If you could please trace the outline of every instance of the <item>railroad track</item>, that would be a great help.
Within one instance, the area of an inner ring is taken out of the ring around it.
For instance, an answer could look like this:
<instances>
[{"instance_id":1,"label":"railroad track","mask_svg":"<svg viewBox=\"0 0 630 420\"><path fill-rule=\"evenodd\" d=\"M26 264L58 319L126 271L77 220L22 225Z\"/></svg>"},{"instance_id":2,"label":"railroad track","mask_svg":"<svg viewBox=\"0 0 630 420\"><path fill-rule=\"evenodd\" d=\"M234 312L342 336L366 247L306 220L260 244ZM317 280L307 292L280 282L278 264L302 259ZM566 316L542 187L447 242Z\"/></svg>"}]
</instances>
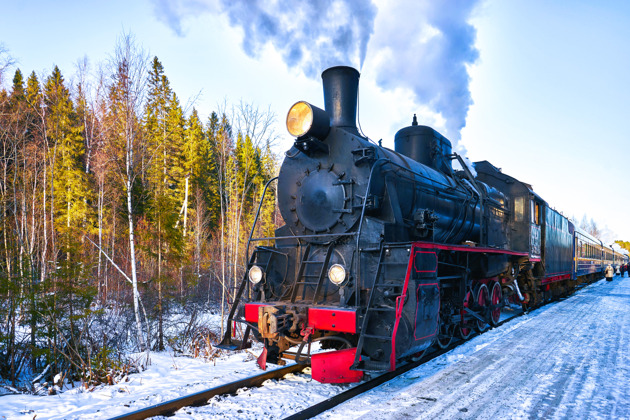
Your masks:
<instances>
[{"instance_id":1,"label":"railroad track","mask_svg":"<svg viewBox=\"0 0 630 420\"><path fill-rule=\"evenodd\" d=\"M295 364L247 378L222 385L193 394L150 406L133 412L115 417L110 420L138 420L156 416L168 416L185 407L203 406L214 396L234 394L241 388L252 388L261 386L267 379L280 379L290 373L301 372L310 366L306 364ZM434 350L426 353L415 361L410 361L402 365L394 371L387 372L361 383L337 395L289 416L285 420L294 420L311 418L328 410L346 401L372 389L398 376L451 350L461 344L463 340L455 340L445 349ZM500 322L497 327L521 315L517 314Z\"/></svg>"},{"instance_id":2,"label":"railroad track","mask_svg":"<svg viewBox=\"0 0 630 420\"><path fill-rule=\"evenodd\" d=\"M251 377L236 381L193 394L147 407L133 412L112 418L111 420L140 420L155 416L167 416L184 407L206 405L209 399L215 396L220 395L233 394L239 389L249 387L260 387L264 381L271 379L279 379L290 373L301 372L309 366L296 364L270 371Z\"/></svg>"},{"instance_id":3,"label":"railroad track","mask_svg":"<svg viewBox=\"0 0 630 420\"><path fill-rule=\"evenodd\" d=\"M280 379L290 373L301 372L310 366L306 364L295 364L223 385L193 394L144 408L130 413L113 418L110 420L131 420L144 419L155 416L167 416L184 407L206 405L210 398L220 395L235 394L238 389L258 387L265 381L269 379ZM475 332L468 340L456 339L447 347L443 349L436 349L432 348L414 361L410 361L402 365L394 371L384 373L359 384L339 394L291 415L283 420L299 420L312 418L348 400L368 391L452 350L464 342L473 338L479 334ZM522 312L508 317L497 324L496 328L528 312Z\"/></svg>"}]
</instances>

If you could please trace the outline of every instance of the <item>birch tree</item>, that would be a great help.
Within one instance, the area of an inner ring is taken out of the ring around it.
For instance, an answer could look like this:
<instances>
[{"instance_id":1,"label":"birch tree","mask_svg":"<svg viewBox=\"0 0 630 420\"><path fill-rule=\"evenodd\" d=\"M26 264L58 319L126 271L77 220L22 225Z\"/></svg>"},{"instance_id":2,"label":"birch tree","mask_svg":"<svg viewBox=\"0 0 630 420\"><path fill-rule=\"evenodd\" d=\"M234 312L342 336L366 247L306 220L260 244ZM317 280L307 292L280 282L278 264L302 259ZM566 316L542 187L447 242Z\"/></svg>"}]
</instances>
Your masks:
<instances>
[{"instance_id":1,"label":"birch tree","mask_svg":"<svg viewBox=\"0 0 630 420\"><path fill-rule=\"evenodd\" d=\"M139 182L140 166L145 150L142 143L141 123L139 116L142 111L145 89L146 66L147 58L145 54L135 43L134 39L129 35L125 35L117 44L114 56L111 61L112 73L108 97L108 140L107 149L110 160L114 165L117 177L121 187L125 194L129 250L129 267L132 286L134 312L138 345L141 350L149 350L144 336L140 312L140 296L138 288L138 275L135 232L134 208L136 197L133 190Z\"/></svg>"}]
</instances>

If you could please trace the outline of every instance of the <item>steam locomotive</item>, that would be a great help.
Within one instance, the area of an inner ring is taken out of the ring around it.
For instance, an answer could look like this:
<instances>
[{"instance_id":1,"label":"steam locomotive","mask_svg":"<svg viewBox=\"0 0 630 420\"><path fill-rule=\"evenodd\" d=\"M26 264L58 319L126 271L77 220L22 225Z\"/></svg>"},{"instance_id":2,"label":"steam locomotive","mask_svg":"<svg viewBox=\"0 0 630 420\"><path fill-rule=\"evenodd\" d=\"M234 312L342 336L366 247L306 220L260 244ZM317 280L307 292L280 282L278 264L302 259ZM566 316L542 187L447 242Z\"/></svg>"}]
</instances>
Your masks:
<instances>
[{"instance_id":1,"label":"steam locomotive","mask_svg":"<svg viewBox=\"0 0 630 420\"><path fill-rule=\"evenodd\" d=\"M356 126L359 71L349 67L331 67L322 73L325 110L301 100L292 106L287 117L287 129L296 139L283 162L277 178L277 203L285 224L276 230L274 238L250 238L250 241L267 241L270 245L257 245L248 261L246 273L235 295L221 347L233 349L246 346L251 334L265 344L257 363L265 370L266 363L282 363L284 358L311 362L313 379L328 383L359 382L366 371L392 370L404 359L416 356L432 345L447 347L455 335L464 339L499 322L502 307L510 301L530 308L572 290L577 283L599 278L609 259L615 259L614 251L576 227L533 191L532 186L511 177L486 161L474 164L476 175L452 149L450 141L430 127L418 125L414 114L412 125L399 130L395 137L395 151L379 146L360 133ZM245 326L242 340L234 338L236 322ZM314 344L326 351L310 352ZM461 169L454 170L452 162L457 160Z\"/></svg>"}]
</instances>

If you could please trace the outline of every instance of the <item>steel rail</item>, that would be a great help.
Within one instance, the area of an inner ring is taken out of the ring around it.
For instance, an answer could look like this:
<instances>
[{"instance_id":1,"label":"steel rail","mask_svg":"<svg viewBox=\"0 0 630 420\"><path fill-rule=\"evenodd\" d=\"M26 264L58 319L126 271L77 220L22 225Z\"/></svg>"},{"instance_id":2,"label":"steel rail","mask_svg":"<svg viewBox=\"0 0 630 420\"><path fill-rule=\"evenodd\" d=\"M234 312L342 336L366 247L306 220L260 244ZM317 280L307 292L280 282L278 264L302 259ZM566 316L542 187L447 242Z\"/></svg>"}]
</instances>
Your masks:
<instances>
[{"instance_id":1,"label":"steel rail","mask_svg":"<svg viewBox=\"0 0 630 420\"><path fill-rule=\"evenodd\" d=\"M278 379L289 373L300 372L310 366L303 364L293 365L267 372L202 391L193 394L143 408L133 412L114 417L109 420L139 420L161 415L166 416L171 415L176 411L184 407L205 405L210 398L218 395L231 394L235 393L238 389L246 387L257 387L261 386L263 382L269 379Z\"/></svg>"},{"instance_id":2,"label":"steel rail","mask_svg":"<svg viewBox=\"0 0 630 420\"><path fill-rule=\"evenodd\" d=\"M259 387L265 381L269 379L278 379L289 373L301 372L311 365L296 364L219 386L207 390L151 406L129 413L112 418L109 420L129 420L144 419L155 416L167 416L184 407L199 406L206 405L209 399L218 395L234 394L238 389L246 387ZM474 332L467 340L459 339L453 340L449 346L443 349L430 347L433 351L423 354L419 359L405 363L393 371L384 373L339 394L284 418L284 420L298 420L309 419L335 407L350 399L366 392L450 351L465 342L489 330L482 332ZM491 329L497 328L519 317L545 305L543 304L511 316L501 321ZM556 300L563 300L569 296L563 296ZM577 290L588 284L576 286Z\"/></svg>"}]
</instances>

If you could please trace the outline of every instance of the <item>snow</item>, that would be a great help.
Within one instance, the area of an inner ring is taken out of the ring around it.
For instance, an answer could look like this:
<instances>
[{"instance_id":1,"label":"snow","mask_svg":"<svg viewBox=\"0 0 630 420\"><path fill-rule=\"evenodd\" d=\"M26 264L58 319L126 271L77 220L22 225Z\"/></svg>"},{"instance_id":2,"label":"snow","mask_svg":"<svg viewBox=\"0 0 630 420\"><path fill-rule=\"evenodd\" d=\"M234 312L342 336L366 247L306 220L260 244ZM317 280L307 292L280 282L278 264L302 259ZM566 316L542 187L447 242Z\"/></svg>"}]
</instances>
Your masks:
<instances>
[{"instance_id":1,"label":"snow","mask_svg":"<svg viewBox=\"0 0 630 420\"><path fill-rule=\"evenodd\" d=\"M617 276L613 282L600 281L581 290L568 299L548 305L474 338L453 350L371 391L319 416L323 419L368 417L372 420L388 418L630 418L630 403L625 400L630 384L630 310L630 278L621 279ZM109 386L103 385L90 390L75 388L52 396L6 395L0 398L0 419L58 419L109 418L259 373L254 360L260 351L260 347L227 355L209 362L187 357L175 357L167 352L151 354L151 365L141 373L130 375L128 381ZM312 380L308 373L288 375L283 381L267 380L263 387L239 390L238 395L214 397L207 406L181 409L172 419L255 419L282 418L354 386L322 384Z\"/></svg>"},{"instance_id":2,"label":"snow","mask_svg":"<svg viewBox=\"0 0 630 420\"><path fill-rule=\"evenodd\" d=\"M249 376L256 370L254 354L245 351L208 363L202 360L184 357L174 357L166 352L151 354L151 365L143 372L129 376L129 381L116 384L112 386L103 385L89 391L79 387L54 396L13 395L0 397L0 413L8 418L15 419L32 419L36 413L38 420L47 419L109 418L181 396L204 390L211 387Z\"/></svg>"}]
</instances>

